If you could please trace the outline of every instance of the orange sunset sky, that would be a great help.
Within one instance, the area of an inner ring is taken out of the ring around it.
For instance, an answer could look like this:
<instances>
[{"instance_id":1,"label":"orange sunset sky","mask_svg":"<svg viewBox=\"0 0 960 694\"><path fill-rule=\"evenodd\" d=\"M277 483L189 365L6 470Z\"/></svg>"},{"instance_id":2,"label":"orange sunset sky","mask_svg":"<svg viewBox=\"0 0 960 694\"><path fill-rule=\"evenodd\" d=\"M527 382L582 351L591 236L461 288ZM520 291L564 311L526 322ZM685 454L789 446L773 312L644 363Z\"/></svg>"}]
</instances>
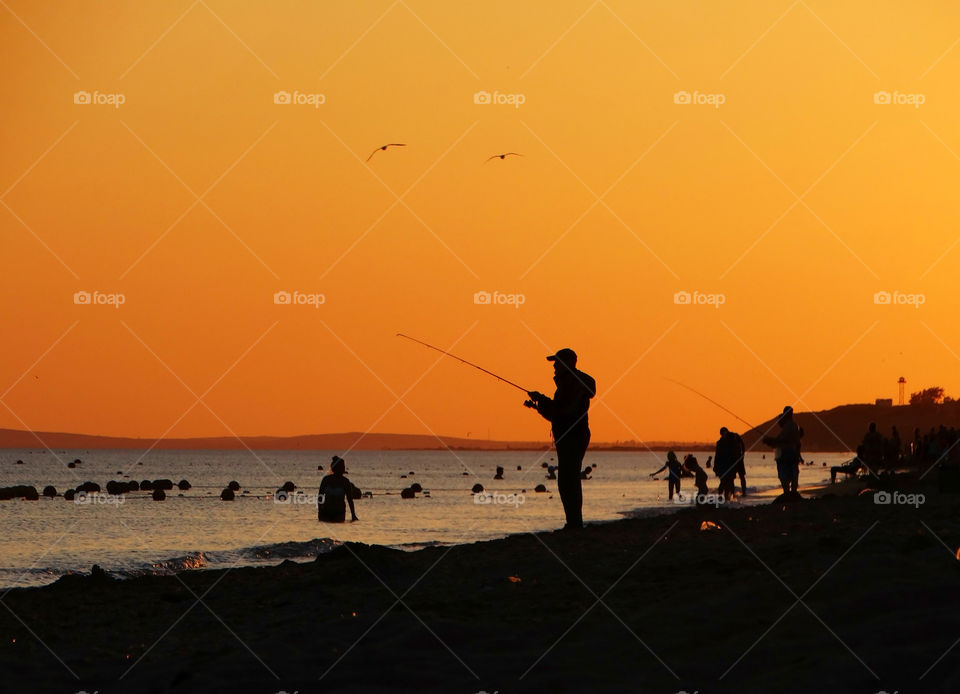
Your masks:
<instances>
[{"instance_id":1,"label":"orange sunset sky","mask_svg":"<svg viewBox=\"0 0 960 694\"><path fill-rule=\"evenodd\" d=\"M400 330L448 349L534 389L553 392L546 354L570 345L600 388L590 413L594 440L710 439L731 417L666 379L683 380L756 424L792 403L799 411L896 396L896 378L906 376L909 391L936 384L959 394L960 324L957 319L960 157L960 6L956 2L581 0L456 2L452 0L37 2L1 0L2 108L0 115L0 315L4 356L0 363L0 427L132 436L284 435L355 430L543 440L548 430L516 390L393 335ZM275 304L278 290L325 296L321 306ZM477 291L523 295L522 306L475 304ZM123 295L123 306L76 304L75 292ZM722 306L675 304L674 294L722 295ZM323 104L274 103L279 91L323 96ZM474 103L482 91L521 97L522 104ZM373 149L388 142L407 143L365 161ZM111 103L74 103L77 91ZM525 155L484 163L489 156L509 151ZM891 292L892 304L875 304L876 292Z\"/></svg>"}]
</instances>

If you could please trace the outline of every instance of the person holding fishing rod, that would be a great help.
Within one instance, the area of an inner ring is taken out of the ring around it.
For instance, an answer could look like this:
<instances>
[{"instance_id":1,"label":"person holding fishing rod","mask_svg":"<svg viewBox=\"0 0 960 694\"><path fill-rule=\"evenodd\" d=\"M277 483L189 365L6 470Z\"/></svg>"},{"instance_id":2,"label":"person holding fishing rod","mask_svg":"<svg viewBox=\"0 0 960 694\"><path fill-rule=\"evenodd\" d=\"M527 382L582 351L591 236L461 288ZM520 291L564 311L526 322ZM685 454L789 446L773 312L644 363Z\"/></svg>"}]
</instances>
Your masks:
<instances>
[{"instance_id":1,"label":"person holding fishing rod","mask_svg":"<svg viewBox=\"0 0 960 694\"><path fill-rule=\"evenodd\" d=\"M590 401L596 394L596 383L592 377L576 368L577 356L573 349L565 348L552 355L548 356L546 360L553 362L556 389L553 399L536 391L528 391L529 400L524 402L525 406L536 410L545 419L550 422L558 460L558 488L566 519L564 530L574 530L583 528L582 503L581 466L590 440L588 413Z\"/></svg>"},{"instance_id":2,"label":"person holding fishing rod","mask_svg":"<svg viewBox=\"0 0 960 694\"><path fill-rule=\"evenodd\" d=\"M566 518L564 529L582 529L582 501L581 466L590 438L587 414L590 400L596 395L596 383L592 377L576 368L577 356L573 349L565 348L546 358L554 363L554 381L557 389L552 399L536 391L532 391L481 366L433 345L403 333L397 333L397 337L403 338L445 355L526 393L529 399L524 402L524 406L535 409L550 422L558 460L558 487Z\"/></svg>"}]
</instances>

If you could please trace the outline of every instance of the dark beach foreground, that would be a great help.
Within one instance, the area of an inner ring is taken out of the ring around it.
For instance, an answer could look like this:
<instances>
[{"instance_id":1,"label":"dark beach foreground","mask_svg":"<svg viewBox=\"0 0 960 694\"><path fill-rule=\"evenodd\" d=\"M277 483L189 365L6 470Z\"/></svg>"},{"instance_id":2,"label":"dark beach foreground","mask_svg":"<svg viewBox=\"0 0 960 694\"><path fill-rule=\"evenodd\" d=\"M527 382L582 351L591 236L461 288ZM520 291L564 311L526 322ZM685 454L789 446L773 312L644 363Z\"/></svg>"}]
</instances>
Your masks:
<instances>
[{"instance_id":1,"label":"dark beach foreground","mask_svg":"<svg viewBox=\"0 0 960 694\"><path fill-rule=\"evenodd\" d=\"M872 492L857 495L862 482L835 486L847 494L757 507L690 509L674 514L592 526L579 533L546 533L407 553L374 546L347 545L308 564L185 573L120 581L101 576L69 576L45 588L12 590L3 596L0 626L3 692L393 692L702 692L957 692L960 686L960 585L960 496L940 496L933 487L899 479L900 503L875 504ZM927 498L916 508L905 495L919 493Z\"/></svg>"}]
</instances>

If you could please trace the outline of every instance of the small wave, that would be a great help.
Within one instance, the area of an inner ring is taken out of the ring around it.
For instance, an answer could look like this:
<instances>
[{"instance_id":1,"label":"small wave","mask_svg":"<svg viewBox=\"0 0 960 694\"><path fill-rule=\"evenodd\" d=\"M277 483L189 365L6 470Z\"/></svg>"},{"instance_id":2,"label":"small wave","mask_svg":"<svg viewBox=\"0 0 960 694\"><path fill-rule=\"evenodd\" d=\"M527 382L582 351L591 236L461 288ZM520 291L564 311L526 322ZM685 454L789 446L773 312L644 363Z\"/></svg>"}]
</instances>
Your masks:
<instances>
[{"instance_id":1,"label":"small wave","mask_svg":"<svg viewBox=\"0 0 960 694\"><path fill-rule=\"evenodd\" d=\"M315 538L315 539L303 542L290 541L257 546L239 549L238 554L246 559L261 560L307 558L314 557L328 552L341 544L341 543L328 538Z\"/></svg>"},{"instance_id":2,"label":"small wave","mask_svg":"<svg viewBox=\"0 0 960 694\"><path fill-rule=\"evenodd\" d=\"M209 560L204 552L192 552L182 556L150 563L144 566L135 568L122 572L124 576L133 577L143 575L168 575L191 569L201 569L209 566Z\"/></svg>"}]
</instances>

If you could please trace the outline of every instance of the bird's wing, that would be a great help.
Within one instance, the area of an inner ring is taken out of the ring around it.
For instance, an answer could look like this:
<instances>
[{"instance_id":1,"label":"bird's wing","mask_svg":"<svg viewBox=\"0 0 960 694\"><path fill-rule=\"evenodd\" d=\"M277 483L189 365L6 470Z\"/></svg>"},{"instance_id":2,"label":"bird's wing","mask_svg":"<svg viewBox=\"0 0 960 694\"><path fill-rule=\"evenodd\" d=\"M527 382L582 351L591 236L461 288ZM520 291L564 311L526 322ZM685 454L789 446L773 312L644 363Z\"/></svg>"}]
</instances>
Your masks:
<instances>
[{"instance_id":1,"label":"bird's wing","mask_svg":"<svg viewBox=\"0 0 960 694\"><path fill-rule=\"evenodd\" d=\"M494 155L485 160L485 163L488 162L493 159L499 158L502 155Z\"/></svg>"},{"instance_id":2,"label":"bird's wing","mask_svg":"<svg viewBox=\"0 0 960 694\"><path fill-rule=\"evenodd\" d=\"M407 146L406 143L388 143L386 146L388 147L393 146Z\"/></svg>"},{"instance_id":3,"label":"bird's wing","mask_svg":"<svg viewBox=\"0 0 960 694\"><path fill-rule=\"evenodd\" d=\"M507 155L521 156L525 156L523 154L514 152L508 152Z\"/></svg>"},{"instance_id":4,"label":"bird's wing","mask_svg":"<svg viewBox=\"0 0 960 694\"><path fill-rule=\"evenodd\" d=\"M376 153L378 151L382 148L378 147L370 154L366 160L368 163Z\"/></svg>"}]
</instances>

